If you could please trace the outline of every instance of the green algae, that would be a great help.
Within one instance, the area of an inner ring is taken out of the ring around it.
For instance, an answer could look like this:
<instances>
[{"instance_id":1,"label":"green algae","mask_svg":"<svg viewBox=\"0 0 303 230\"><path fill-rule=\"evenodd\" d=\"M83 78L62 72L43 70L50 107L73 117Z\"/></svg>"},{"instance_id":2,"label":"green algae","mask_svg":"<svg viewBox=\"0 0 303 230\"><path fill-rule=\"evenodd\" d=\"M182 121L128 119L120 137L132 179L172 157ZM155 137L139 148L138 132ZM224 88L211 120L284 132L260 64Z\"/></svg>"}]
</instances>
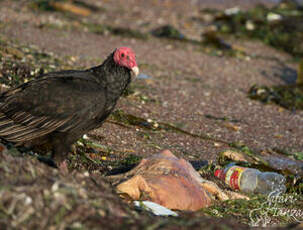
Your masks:
<instances>
[{"instance_id":1,"label":"green algae","mask_svg":"<svg viewBox=\"0 0 303 230\"><path fill-rule=\"evenodd\" d=\"M266 196L258 195L249 195L250 200L239 199L233 200L228 200L217 204L207 208L204 208L203 211L204 212L211 216L223 218L237 218L241 219L241 222L250 225L258 224L257 226L271 226L275 224L288 223L297 223L296 219L294 219L291 211L300 210L303 203L303 198L297 193L289 193L286 195L281 195L280 200L272 201ZM284 210L284 213L277 211ZM303 218L298 216L296 217Z\"/></svg>"},{"instance_id":2,"label":"green algae","mask_svg":"<svg viewBox=\"0 0 303 230\"><path fill-rule=\"evenodd\" d=\"M303 84L295 84L293 85L283 85L268 87L270 86L259 86L255 85L251 87L248 93L248 95L251 99L258 100L265 104L272 103L278 104L278 105L290 110L302 110L303 108Z\"/></svg>"},{"instance_id":3,"label":"green algae","mask_svg":"<svg viewBox=\"0 0 303 230\"><path fill-rule=\"evenodd\" d=\"M227 13L223 11L216 10L212 11L204 10L200 14L209 14L213 16L213 20L212 25L215 26L217 35L231 35L237 38L242 38L257 39L262 41L266 44L285 51L292 55L302 57L303 55L303 46L302 42L303 36L303 9L291 4L289 0L288 2L283 2L271 8L269 8L263 5L259 5L247 11L238 10L233 13Z\"/></svg>"},{"instance_id":4,"label":"green algae","mask_svg":"<svg viewBox=\"0 0 303 230\"><path fill-rule=\"evenodd\" d=\"M303 86L303 58L299 63L298 69L297 80L296 79L296 84L300 85L301 83Z\"/></svg>"},{"instance_id":5,"label":"green algae","mask_svg":"<svg viewBox=\"0 0 303 230\"><path fill-rule=\"evenodd\" d=\"M157 131L169 131L178 133L191 136L197 138L209 141L216 142L228 145L229 143L223 140L217 139L208 135L202 133L198 134L192 133L182 129L182 128L177 127L177 125L166 123L144 118L130 114L126 113L122 110L116 110L110 116L115 123L124 125L129 126L137 126L148 130Z\"/></svg>"},{"instance_id":6,"label":"green algae","mask_svg":"<svg viewBox=\"0 0 303 230\"><path fill-rule=\"evenodd\" d=\"M42 74L64 68L70 68L70 65L66 63L66 61L58 58L52 53L45 52L40 50L36 47L32 46L26 46L19 44L16 42L11 42L2 38L0 41L0 83L9 86L13 87L28 81Z\"/></svg>"},{"instance_id":7,"label":"green algae","mask_svg":"<svg viewBox=\"0 0 303 230\"><path fill-rule=\"evenodd\" d=\"M187 39L185 35L183 34L178 30L174 27L170 25L166 25L155 29L151 32L152 34L153 35L160 38L164 38L176 40L186 41Z\"/></svg>"}]
</instances>

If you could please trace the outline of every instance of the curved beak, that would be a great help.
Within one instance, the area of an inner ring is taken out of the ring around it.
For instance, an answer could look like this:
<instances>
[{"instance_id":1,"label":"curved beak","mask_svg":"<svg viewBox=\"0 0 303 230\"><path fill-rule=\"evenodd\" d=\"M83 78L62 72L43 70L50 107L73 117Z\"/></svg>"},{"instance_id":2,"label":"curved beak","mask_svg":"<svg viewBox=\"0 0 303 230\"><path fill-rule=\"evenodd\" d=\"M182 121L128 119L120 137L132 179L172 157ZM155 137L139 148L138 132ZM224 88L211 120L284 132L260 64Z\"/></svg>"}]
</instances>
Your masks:
<instances>
[{"instance_id":1,"label":"curved beak","mask_svg":"<svg viewBox=\"0 0 303 230\"><path fill-rule=\"evenodd\" d=\"M138 76L139 72L139 68L136 66L135 66L130 70L135 74L133 75Z\"/></svg>"}]
</instances>

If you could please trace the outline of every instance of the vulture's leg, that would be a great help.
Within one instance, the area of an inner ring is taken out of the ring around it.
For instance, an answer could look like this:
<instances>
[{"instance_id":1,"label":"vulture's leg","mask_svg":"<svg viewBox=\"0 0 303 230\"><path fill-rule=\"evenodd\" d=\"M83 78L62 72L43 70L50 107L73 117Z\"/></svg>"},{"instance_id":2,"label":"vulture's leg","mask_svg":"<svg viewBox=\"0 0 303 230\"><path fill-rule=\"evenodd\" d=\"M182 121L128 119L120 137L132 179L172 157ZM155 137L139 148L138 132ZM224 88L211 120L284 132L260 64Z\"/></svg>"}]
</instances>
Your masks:
<instances>
[{"instance_id":1,"label":"vulture's leg","mask_svg":"<svg viewBox=\"0 0 303 230\"><path fill-rule=\"evenodd\" d=\"M52 136L52 144L53 148L52 153L52 157L60 171L65 174L68 172L67 164L67 160L68 154L69 153L71 149L71 145L78 140L81 136L82 135L76 135L71 133L67 134L68 133L63 133L55 132Z\"/></svg>"}]
</instances>

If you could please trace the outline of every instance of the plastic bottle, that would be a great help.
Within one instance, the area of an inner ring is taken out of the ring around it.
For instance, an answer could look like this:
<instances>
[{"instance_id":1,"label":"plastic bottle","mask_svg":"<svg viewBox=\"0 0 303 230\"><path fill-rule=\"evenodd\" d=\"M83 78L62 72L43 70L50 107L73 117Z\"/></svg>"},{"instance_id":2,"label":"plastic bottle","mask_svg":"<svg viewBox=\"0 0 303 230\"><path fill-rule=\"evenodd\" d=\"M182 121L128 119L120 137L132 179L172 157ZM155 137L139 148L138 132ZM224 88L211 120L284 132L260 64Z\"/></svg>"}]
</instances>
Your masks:
<instances>
[{"instance_id":1,"label":"plastic bottle","mask_svg":"<svg viewBox=\"0 0 303 230\"><path fill-rule=\"evenodd\" d=\"M223 181L230 187L234 190L239 190L248 193L274 194L278 194L286 192L285 181L285 177L277 173L271 172L262 172L256 169L243 167L233 165L223 169L217 169L215 172L215 176L219 178Z\"/></svg>"}]
</instances>

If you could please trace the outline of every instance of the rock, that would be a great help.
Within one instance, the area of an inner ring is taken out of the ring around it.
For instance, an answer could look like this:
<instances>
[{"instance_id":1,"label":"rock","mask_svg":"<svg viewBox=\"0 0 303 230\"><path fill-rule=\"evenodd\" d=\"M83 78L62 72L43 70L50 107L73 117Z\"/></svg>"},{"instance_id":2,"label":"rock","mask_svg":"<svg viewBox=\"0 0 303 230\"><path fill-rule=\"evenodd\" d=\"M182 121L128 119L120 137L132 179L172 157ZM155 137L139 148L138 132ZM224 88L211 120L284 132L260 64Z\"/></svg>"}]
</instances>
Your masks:
<instances>
[{"instance_id":1,"label":"rock","mask_svg":"<svg viewBox=\"0 0 303 230\"><path fill-rule=\"evenodd\" d=\"M278 21L282 19L282 16L278 14L270 12L270 13L267 14L267 20L271 22L274 21Z\"/></svg>"},{"instance_id":2,"label":"rock","mask_svg":"<svg viewBox=\"0 0 303 230\"><path fill-rule=\"evenodd\" d=\"M146 74L142 73L140 73L137 77L137 79L151 79L152 77Z\"/></svg>"},{"instance_id":3,"label":"rock","mask_svg":"<svg viewBox=\"0 0 303 230\"><path fill-rule=\"evenodd\" d=\"M238 14L240 11L241 10L237 7L232 7L234 8L229 8L224 11L225 14L229 16L232 15Z\"/></svg>"},{"instance_id":4,"label":"rock","mask_svg":"<svg viewBox=\"0 0 303 230\"><path fill-rule=\"evenodd\" d=\"M134 200L142 199L151 201L159 204L167 208L177 210L189 210L194 211L210 205L211 203L211 198L201 184L205 181L194 169L188 162L183 159L179 159L172 154L169 150L166 150L161 153L142 160L136 168L132 170L134 175L132 178L118 185L117 188L118 192L122 194L126 194Z\"/></svg>"},{"instance_id":5,"label":"rock","mask_svg":"<svg viewBox=\"0 0 303 230\"><path fill-rule=\"evenodd\" d=\"M134 201L134 205L140 208L151 212L155 215L160 216L177 216L179 215L175 212L160 205L153 202L147 201Z\"/></svg>"},{"instance_id":6,"label":"rock","mask_svg":"<svg viewBox=\"0 0 303 230\"><path fill-rule=\"evenodd\" d=\"M267 163L267 166L278 171L287 172L296 176L297 177L303 178L303 162L300 160L295 160L283 155L271 152L268 152L264 151L260 157L263 161Z\"/></svg>"}]
</instances>

